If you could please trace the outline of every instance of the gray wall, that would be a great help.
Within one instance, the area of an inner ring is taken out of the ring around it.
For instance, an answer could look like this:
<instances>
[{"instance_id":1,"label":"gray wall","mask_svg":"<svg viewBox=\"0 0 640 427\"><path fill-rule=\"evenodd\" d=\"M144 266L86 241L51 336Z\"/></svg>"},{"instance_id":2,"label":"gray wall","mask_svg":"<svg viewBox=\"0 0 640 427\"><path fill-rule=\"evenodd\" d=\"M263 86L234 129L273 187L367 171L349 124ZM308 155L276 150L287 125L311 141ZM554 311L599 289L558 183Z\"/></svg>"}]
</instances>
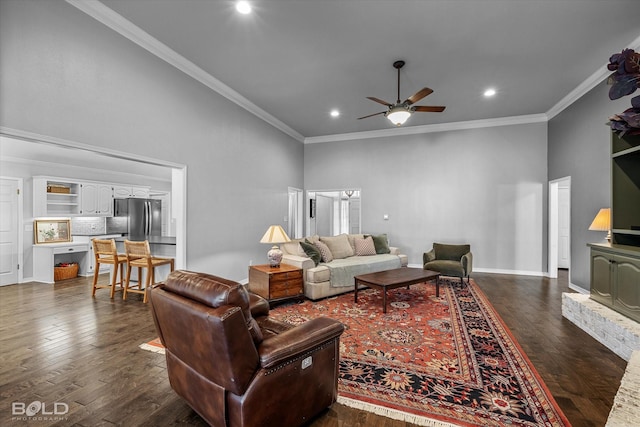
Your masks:
<instances>
[{"instance_id":1,"label":"gray wall","mask_svg":"<svg viewBox=\"0 0 640 427\"><path fill-rule=\"evenodd\" d=\"M1 0L0 7L0 125L81 143L187 165L187 268L216 274L238 280L247 278L247 264L266 262L266 247L257 242L271 223L280 223L287 214L287 186L303 188L303 145L237 106L62 0Z\"/></svg>"},{"instance_id":2,"label":"gray wall","mask_svg":"<svg viewBox=\"0 0 640 427\"><path fill-rule=\"evenodd\" d=\"M590 278L588 242L604 242L605 233L588 231L588 227L601 207L610 207L610 129L606 124L609 116L623 111L630 107L630 96L613 101L608 98L609 87L603 82L548 122L549 143L549 157L548 162L549 180L571 176L571 283L585 289L589 289Z\"/></svg>"},{"instance_id":3,"label":"gray wall","mask_svg":"<svg viewBox=\"0 0 640 427\"><path fill-rule=\"evenodd\" d=\"M366 233L387 233L391 244L408 254L410 264L421 264L423 252L431 248L433 242L458 243L469 242L474 254L474 268L490 271L506 271L540 274L546 271L547 147L547 123L537 123L373 139L305 145L305 188L309 190L362 188L362 230ZM389 220L383 220L383 214L389 214Z\"/></svg>"}]
</instances>

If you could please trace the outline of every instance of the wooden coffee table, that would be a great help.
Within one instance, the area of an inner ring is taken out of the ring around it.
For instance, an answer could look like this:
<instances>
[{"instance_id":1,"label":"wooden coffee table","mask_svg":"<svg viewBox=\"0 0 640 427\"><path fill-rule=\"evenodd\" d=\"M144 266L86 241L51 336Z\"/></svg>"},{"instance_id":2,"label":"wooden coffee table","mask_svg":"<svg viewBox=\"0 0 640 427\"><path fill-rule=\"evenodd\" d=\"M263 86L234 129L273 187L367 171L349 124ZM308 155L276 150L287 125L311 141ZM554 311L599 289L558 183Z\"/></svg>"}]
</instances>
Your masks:
<instances>
[{"instance_id":1,"label":"wooden coffee table","mask_svg":"<svg viewBox=\"0 0 640 427\"><path fill-rule=\"evenodd\" d=\"M383 313L386 313L386 290L393 289L406 286L408 290L410 285L424 282L436 279L436 296L439 297L439 281L440 273L434 271L426 270L419 268L402 267L400 268L354 276L354 288L355 286L354 300L357 304L358 290L359 285L364 285L371 288L381 289L383 296Z\"/></svg>"}]
</instances>

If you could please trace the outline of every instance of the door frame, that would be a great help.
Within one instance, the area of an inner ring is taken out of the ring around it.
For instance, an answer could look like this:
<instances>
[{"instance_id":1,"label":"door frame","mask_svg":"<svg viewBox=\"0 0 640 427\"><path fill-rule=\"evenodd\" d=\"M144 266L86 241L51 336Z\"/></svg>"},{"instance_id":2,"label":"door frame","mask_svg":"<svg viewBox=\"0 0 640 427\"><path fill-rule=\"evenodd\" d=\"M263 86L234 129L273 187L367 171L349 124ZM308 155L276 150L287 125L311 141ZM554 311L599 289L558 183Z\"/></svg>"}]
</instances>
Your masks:
<instances>
[{"instance_id":1,"label":"door frame","mask_svg":"<svg viewBox=\"0 0 640 427\"><path fill-rule=\"evenodd\" d=\"M24 282L24 235L23 208L24 186L24 182L23 178L12 177L0 175L0 179L5 180L16 181L18 190L17 207L17 233L18 267L17 284ZM33 233L32 224L31 229L26 231Z\"/></svg>"},{"instance_id":2,"label":"door frame","mask_svg":"<svg viewBox=\"0 0 640 427\"><path fill-rule=\"evenodd\" d=\"M558 278L558 261L559 221L559 188L561 183L566 183L569 191L569 219L571 216L571 176L565 177L549 181L549 188L548 192L549 196L548 209L548 268L547 276L550 278ZM571 246L569 248L569 267L571 264ZM569 268L569 283L571 283L571 268ZM569 247L571 240L571 235L569 241Z\"/></svg>"}]
</instances>

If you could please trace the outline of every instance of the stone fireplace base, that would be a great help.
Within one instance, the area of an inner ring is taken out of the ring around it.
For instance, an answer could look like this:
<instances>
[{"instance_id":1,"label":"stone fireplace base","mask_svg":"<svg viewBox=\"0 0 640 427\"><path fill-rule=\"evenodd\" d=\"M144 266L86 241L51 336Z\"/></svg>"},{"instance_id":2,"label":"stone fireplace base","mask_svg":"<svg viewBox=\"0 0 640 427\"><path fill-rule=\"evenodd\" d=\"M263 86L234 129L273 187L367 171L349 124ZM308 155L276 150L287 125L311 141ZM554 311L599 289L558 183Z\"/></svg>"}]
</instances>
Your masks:
<instances>
[{"instance_id":1,"label":"stone fireplace base","mask_svg":"<svg viewBox=\"0 0 640 427\"><path fill-rule=\"evenodd\" d=\"M637 426L640 418L640 402L638 398L638 390L640 390L640 324L589 298L589 294L569 293L562 293L562 315L629 363L626 370L615 398L605 427Z\"/></svg>"},{"instance_id":2,"label":"stone fireplace base","mask_svg":"<svg viewBox=\"0 0 640 427\"><path fill-rule=\"evenodd\" d=\"M570 293L562 293L562 315L626 361L630 360L633 351L640 350L640 324L620 314L589 298L588 294Z\"/></svg>"}]
</instances>

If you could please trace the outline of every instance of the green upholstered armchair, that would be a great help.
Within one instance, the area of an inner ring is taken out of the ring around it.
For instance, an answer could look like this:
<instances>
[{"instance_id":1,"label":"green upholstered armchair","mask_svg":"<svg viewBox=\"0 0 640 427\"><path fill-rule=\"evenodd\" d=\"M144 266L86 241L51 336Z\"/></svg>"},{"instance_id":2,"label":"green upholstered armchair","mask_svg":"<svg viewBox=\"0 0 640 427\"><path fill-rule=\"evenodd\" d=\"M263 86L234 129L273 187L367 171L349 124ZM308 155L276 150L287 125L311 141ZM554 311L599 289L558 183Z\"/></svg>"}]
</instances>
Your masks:
<instances>
[{"instance_id":1,"label":"green upholstered armchair","mask_svg":"<svg viewBox=\"0 0 640 427\"><path fill-rule=\"evenodd\" d=\"M469 276L472 270L472 255L469 244L457 245L434 243L432 250L423 254L423 269L440 272L444 276L449 276L460 277L461 283L465 276L469 281Z\"/></svg>"}]
</instances>

